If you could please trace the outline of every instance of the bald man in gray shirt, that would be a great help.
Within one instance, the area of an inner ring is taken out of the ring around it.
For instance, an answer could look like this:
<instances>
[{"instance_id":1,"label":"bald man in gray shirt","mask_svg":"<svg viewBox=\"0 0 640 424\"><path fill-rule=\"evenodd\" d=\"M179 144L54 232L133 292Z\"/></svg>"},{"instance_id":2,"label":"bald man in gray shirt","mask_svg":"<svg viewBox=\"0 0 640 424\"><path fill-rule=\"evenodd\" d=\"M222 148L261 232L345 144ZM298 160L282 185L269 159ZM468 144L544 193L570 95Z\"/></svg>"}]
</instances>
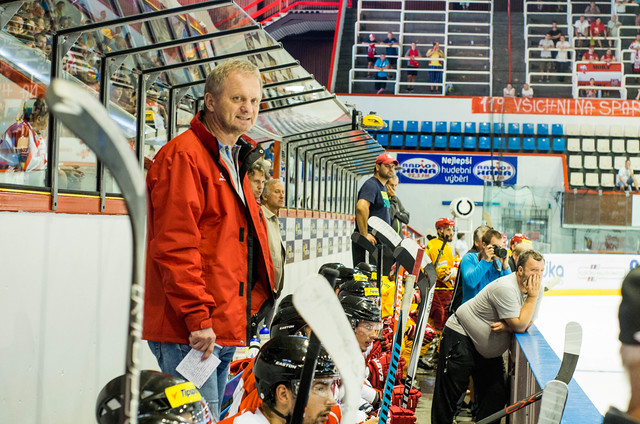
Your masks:
<instances>
[{"instance_id":1,"label":"bald man in gray shirt","mask_svg":"<svg viewBox=\"0 0 640 424\"><path fill-rule=\"evenodd\" d=\"M513 333L525 332L536 318L542 296L540 283L544 268L544 259L540 253L533 250L524 252L518 259L516 272L493 281L484 288L472 299L460 306L454 315L449 318L445 326L442 338L433 399L431 420L432 424L451 424L457 401L467 388L470 376L473 376L478 404L477 420L484 418L505 407L507 399L507 395L502 354L509 348Z\"/></svg>"}]
</instances>

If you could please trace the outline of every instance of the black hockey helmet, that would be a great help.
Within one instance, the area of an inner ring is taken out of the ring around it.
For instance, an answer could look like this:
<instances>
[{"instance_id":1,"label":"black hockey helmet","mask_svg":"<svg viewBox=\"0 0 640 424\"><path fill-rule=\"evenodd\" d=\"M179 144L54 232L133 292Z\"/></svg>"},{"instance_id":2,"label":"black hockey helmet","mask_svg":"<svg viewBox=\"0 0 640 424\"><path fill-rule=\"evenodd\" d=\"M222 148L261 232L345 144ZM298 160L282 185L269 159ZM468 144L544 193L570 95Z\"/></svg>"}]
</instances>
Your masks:
<instances>
[{"instance_id":1,"label":"black hockey helmet","mask_svg":"<svg viewBox=\"0 0 640 424\"><path fill-rule=\"evenodd\" d=\"M324 263L319 269L318 273L321 274L324 269L329 268L338 271L342 268L344 268L344 265L341 263Z\"/></svg>"},{"instance_id":2,"label":"black hockey helmet","mask_svg":"<svg viewBox=\"0 0 640 424\"><path fill-rule=\"evenodd\" d=\"M373 301L365 297L361 297L347 294L340 299L340 302L344 310L347 317L351 322L354 329L360 321L365 320L363 321L380 322L381 320L381 308Z\"/></svg>"},{"instance_id":3,"label":"black hockey helmet","mask_svg":"<svg viewBox=\"0 0 640 424\"><path fill-rule=\"evenodd\" d=\"M253 370L258 394L261 400L269 405L273 404L275 389L279 384L284 384L291 388L294 394L301 377L309 342L309 338L302 336L290 335L273 338L263 345L255 360ZM334 378L339 375L333 361L322 346L318 355L314 378Z\"/></svg>"},{"instance_id":4,"label":"black hockey helmet","mask_svg":"<svg viewBox=\"0 0 640 424\"><path fill-rule=\"evenodd\" d=\"M373 301L378 305L380 304L380 293L378 288L375 283L368 280L356 280L354 279L343 284L338 294L338 298L341 299L347 295L351 295L359 297L364 297L369 299Z\"/></svg>"},{"instance_id":5,"label":"black hockey helmet","mask_svg":"<svg viewBox=\"0 0 640 424\"><path fill-rule=\"evenodd\" d=\"M292 301L292 295L286 295L280 302L272 320L270 331L270 335L272 338L285 335L304 335L303 330L307 324L294 307Z\"/></svg>"},{"instance_id":6,"label":"black hockey helmet","mask_svg":"<svg viewBox=\"0 0 640 424\"><path fill-rule=\"evenodd\" d=\"M148 370L143 370L140 374L140 395L138 411L138 416L170 414L189 418L188 422L200 424L209 424L213 422L212 415L200 393L194 384L179 377ZM96 403L96 416L98 424L119 424L121 420L121 411L124 406L125 380L125 375L121 375L108 382L98 396Z\"/></svg>"}]
</instances>

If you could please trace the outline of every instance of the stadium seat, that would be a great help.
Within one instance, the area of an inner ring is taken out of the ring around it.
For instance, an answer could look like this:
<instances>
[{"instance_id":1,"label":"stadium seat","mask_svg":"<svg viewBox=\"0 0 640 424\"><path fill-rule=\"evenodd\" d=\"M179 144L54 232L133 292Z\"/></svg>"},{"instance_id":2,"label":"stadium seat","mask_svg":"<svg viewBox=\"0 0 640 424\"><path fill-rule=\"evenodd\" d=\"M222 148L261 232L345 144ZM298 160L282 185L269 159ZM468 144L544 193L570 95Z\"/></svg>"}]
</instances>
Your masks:
<instances>
[{"instance_id":1,"label":"stadium seat","mask_svg":"<svg viewBox=\"0 0 640 424\"><path fill-rule=\"evenodd\" d=\"M580 143L580 139L576 138L571 138L567 139L567 150L570 152L581 152Z\"/></svg>"},{"instance_id":2,"label":"stadium seat","mask_svg":"<svg viewBox=\"0 0 640 424\"><path fill-rule=\"evenodd\" d=\"M397 147L401 148L403 145L403 135L401 134L392 134L391 138L390 147Z\"/></svg>"},{"instance_id":3,"label":"stadium seat","mask_svg":"<svg viewBox=\"0 0 640 424\"><path fill-rule=\"evenodd\" d=\"M386 133L377 133L376 135L376 139L380 145L384 147L388 146L389 142L389 135Z\"/></svg>"},{"instance_id":4,"label":"stadium seat","mask_svg":"<svg viewBox=\"0 0 640 424\"><path fill-rule=\"evenodd\" d=\"M390 129L390 124L389 120L383 120L384 124L385 124L384 128L380 129L379 132L384 132L388 133L389 132L391 128Z\"/></svg>"},{"instance_id":5,"label":"stadium seat","mask_svg":"<svg viewBox=\"0 0 640 424\"><path fill-rule=\"evenodd\" d=\"M421 136L420 134L419 145L420 149L431 149L433 144L433 137L430 135L426 135L422 134Z\"/></svg>"},{"instance_id":6,"label":"stadium seat","mask_svg":"<svg viewBox=\"0 0 640 424\"><path fill-rule=\"evenodd\" d=\"M613 139L611 142L611 150L613 153L622 154L626 154L625 141L624 139Z\"/></svg>"},{"instance_id":7,"label":"stadium seat","mask_svg":"<svg viewBox=\"0 0 640 424\"><path fill-rule=\"evenodd\" d=\"M494 123L494 134L499 135L501 135L505 133L505 124L503 123Z\"/></svg>"},{"instance_id":8,"label":"stadium seat","mask_svg":"<svg viewBox=\"0 0 640 424\"><path fill-rule=\"evenodd\" d=\"M613 137L624 137L624 129L622 126L618 125L612 125L610 128L610 136Z\"/></svg>"},{"instance_id":9,"label":"stadium seat","mask_svg":"<svg viewBox=\"0 0 640 424\"><path fill-rule=\"evenodd\" d=\"M412 120L411 121L407 121L407 123L406 132L411 133L417 133L418 131L418 121Z\"/></svg>"},{"instance_id":10,"label":"stadium seat","mask_svg":"<svg viewBox=\"0 0 640 424\"><path fill-rule=\"evenodd\" d=\"M595 135L599 137L609 137L610 133L610 129L608 125L597 125L595 128Z\"/></svg>"},{"instance_id":11,"label":"stadium seat","mask_svg":"<svg viewBox=\"0 0 640 424\"><path fill-rule=\"evenodd\" d=\"M524 123L522 126L522 134L525 135L535 135L535 128L534 124L530 123Z\"/></svg>"},{"instance_id":12,"label":"stadium seat","mask_svg":"<svg viewBox=\"0 0 640 424\"><path fill-rule=\"evenodd\" d=\"M447 145L447 137L442 135L439 135L435 137L434 147L440 149L446 149Z\"/></svg>"},{"instance_id":13,"label":"stadium seat","mask_svg":"<svg viewBox=\"0 0 640 424\"><path fill-rule=\"evenodd\" d=\"M510 135L519 135L521 134L520 129L520 124L518 123L509 123L508 125L508 129L507 134Z\"/></svg>"},{"instance_id":14,"label":"stadium seat","mask_svg":"<svg viewBox=\"0 0 640 424\"><path fill-rule=\"evenodd\" d=\"M633 140L627 140L627 153L632 154L636 154L640 153L640 144L639 140L635 139Z\"/></svg>"},{"instance_id":15,"label":"stadium seat","mask_svg":"<svg viewBox=\"0 0 640 424\"><path fill-rule=\"evenodd\" d=\"M580 129L579 125L575 124L567 124L565 129L565 133L564 135L576 136L580 135Z\"/></svg>"},{"instance_id":16,"label":"stadium seat","mask_svg":"<svg viewBox=\"0 0 640 424\"><path fill-rule=\"evenodd\" d=\"M624 136L628 138L633 138L638 137L638 127L634 125L625 125L624 132Z\"/></svg>"},{"instance_id":17,"label":"stadium seat","mask_svg":"<svg viewBox=\"0 0 640 424\"><path fill-rule=\"evenodd\" d=\"M569 169L582 169L582 156L580 155L569 155L569 158L568 163Z\"/></svg>"},{"instance_id":18,"label":"stadium seat","mask_svg":"<svg viewBox=\"0 0 640 424\"><path fill-rule=\"evenodd\" d=\"M583 187L584 185L584 177L582 172L571 172L570 174L569 183L571 187Z\"/></svg>"},{"instance_id":19,"label":"stadium seat","mask_svg":"<svg viewBox=\"0 0 640 424\"><path fill-rule=\"evenodd\" d=\"M478 133L481 134L490 134L490 123L488 122L482 122L479 124L479 128Z\"/></svg>"},{"instance_id":20,"label":"stadium seat","mask_svg":"<svg viewBox=\"0 0 640 424\"><path fill-rule=\"evenodd\" d=\"M599 173L590 172L585 174L585 186L589 187L590 188L599 188L600 184Z\"/></svg>"},{"instance_id":21,"label":"stadium seat","mask_svg":"<svg viewBox=\"0 0 640 424\"><path fill-rule=\"evenodd\" d=\"M413 148L417 147L418 139L418 138L417 134L407 134L405 137L405 147L411 147Z\"/></svg>"},{"instance_id":22,"label":"stadium seat","mask_svg":"<svg viewBox=\"0 0 640 424\"><path fill-rule=\"evenodd\" d=\"M589 138L585 138L583 139L582 140L582 151L584 152L591 153L596 151L596 148L595 139Z\"/></svg>"},{"instance_id":23,"label":"stadium seat","mask_svg":"<svg viewBox=\"0 0 640 424\"><path fill-rule=\"evenodd\" d=\"M391 131L394 133L403 133L404 131L404 121L400 120L393 120L392 122L392 126Z\"/></svg>"},{"instance_id":24,"label":"stadium seat","mask_svg":"<svg viewBox=\"0 0 640 424\"><path fill-rule=\"evenodd\" d=\"M521 147L520 144L520 138L518 137L509 137L508 140L508 150L517 151L519 151Z\"/></svg>"},{"instance_id":25,"label":"stadium seat","mask_svg":"<svg viewBox=\"0 0 640 424\"><path fill-rule=\"evenodd\" d=\"M636 173L640 171L640 157L630 157L629 159L631 163L631 169Z\"/></svg>"},{"instance_id":26,"label":"stadium seat","mask_svg":"<svg viewBox=\"0 0 640 424\"><path fill-rule=\"evenodd\" d=\"M588 155L583 157L583 167L588 170L597 170L598 168L598 160L597 156Z\"/></svg>"},{"instance_id":27,"label":"stadium seat","mask_svg":"<svg viewBox=\"0 0 640 424\"><path fill-rule=\"evenodd\" d=\"M547 137L543 137L538 139L538 151L541 152L548 152L550 148L550 139Z\"/></svg>"},{"instance_id":28,"label":"stadium seat","mask_svg":"<svg viewBox=\"0 0 640 424\"><path fill-rule=\"evenodd\" d=\"M450 123L450 127L449 132L452 134L458 134L462 133L462 123L459 121L453 121L451 122Z\"/></svg>"},{"instance_id":29,"label":"stadium seat","mask_svg":"<svg viewBox=\"0 0 640 424\"><path fill-rule=\"evenodd\" d=\"M595 130L593 125L584 123L580 125L580 135L585 136L591 136L595 135Z\"/></svg>"},{"instance_id":30,"label":"stadium seat","mask_svg":"<svg viewBox=\"0 0 640 424\"><path fill-rule=\"evenodd\" d=\"M563 138L553 138L552 146L552 150L555 152L564 152L565 150L565 139Z\"/></svg>"},{"instance_id":31,"label":"stadium seat","mask_svg":"<svg viewBox=\"0 0 640 424\"><path fill-rule=\"evenodd\" d=\"M563 128L562 124L552 124L551 135L558 136L563 136L564 134Z\"/></svg>"},{"instance_id":32,"label":"stadium seat","mask_svg":"<svg viewBox=\"0 0 640 424\"><path fill-rule=\"evenodd\" d=\"M617 174L611 173L601 173L600 177L601 177L600 185L604 188L614 188L615 186L615 178Z\"/></svg>"},{"instance_id":33,"label":"stadium seat","mask_svg":"<svg viewBox=\"0 0 640 424\"><path fill-rule=\"evenodd\" d=\"M505 141L505 137L494 137L493 142L494 149L498 149L500 150L505 149L506 145Z\"/></svg>"},{"instance_id":34,"label":"stadium seat","mask_svg":"<svg viewBox=\"0 0 640 424\"><path fill-rule=\"evenodd\" d=\"M447 122L445 121L436 121L435 128L435 132L438 133L446 133L447 131Z\"/></svg>"},{"instance_id":35,"label":"stadium seat","mask_svg":"<svg viewBox=\"0 0 640 424\"><path fill-rule=\"evenodd\" d=\"M481 149L486 150L490 150L491 148L491 141L490 137L486 136L481 136L479 139L479 143L478 147Z\"/></svg>"},{"instance_id":36,"label":"stadium seat","mask_svg":"<svg viewBox=\"0 0 640 424\"><path fill-rule=\"evenodd\" d=\"M433 122L431 121L421 121L420 128L420 132L424 134L425 133L429 133L429 134L433 132Z\"/></svg>"},{"instance_id":37,"label":"stadium seat","mask_svg":"<svg viewBox=\"0 0 640 424\"><path fill-rule=\"evenodd\" d=\"M598 159L599 162L598 166L600 170L604 170L608 171L613 169L613 165L612 163L613 161L611 156L600 156Z\"/></svg>"},{"instance_id":38,"label":"stadium seat","mask_svg":"<svg viewBox=\"0 0 640 424\"><path fill-rule=\"evenodd\" d=\"M459 135L451 135L449 139L449 148L454 149L460 149L462 146L462 137Z\"/></svg>"},{"instance_id":39,"label":"stadium seat","mask_svg":"<svg viewBox=\"0 0 640 424\"><path fill-rule=\"evenodd\" d=\"M476 132L476 123L474 122L465 122L464 131L465 134L475 134Z\"/></svg>"},{"instance_id":40,"label":"stadium seat","mask_svg":"<svg viewBox=\"0 0 640 424\"><path fill-rule=\"evenodd\" d=\"M596 145L596 151L599 153L609 153L611 152L610 147L610 140L608 139L598 139Z\"/></svg>"},{"instance_id":41,"label":"stadium seat","mask_svg":"<svg viewBox=\"0 0 640 424\"><path fill-rule=\"evenodd\" d=\"M470 150L474 150L476 147L476 137L474 136L465 136L464 139L464 149Z\"/></svg>"},{"instance_id":42,"label":"stadium seat","mask_svg":"<svg viewBox=\"0 0 640 424\"><path fill-rule=\"evenodd\" d=\"M534 151L535 149L535 138L533 137L525 137L524 139L523 137L522 149L525 150L530 151Z\"/></svg>"},{"instance_id":43,"label":"stadium seat","mask_svg":"<svg viewBox=\"0 0 640 424\"><path fill-rule=\"evenodd\" d=\"M618 156L614 157L614 165L613 165L615 170L619 170L621 168L625 166L626 157L624 156Z\"/></svg>"},{"instance_id":44,"label":"stadium seat","mask_svg":"<svg viewBox=\"0 0 640 424\"><path fill-rule=\"evenodd\" d=\"M536 132L538 136L548 136L549 134L549 125L545 123L538 123L537 126L537 130Z\"/></svg>"}]
</instances>

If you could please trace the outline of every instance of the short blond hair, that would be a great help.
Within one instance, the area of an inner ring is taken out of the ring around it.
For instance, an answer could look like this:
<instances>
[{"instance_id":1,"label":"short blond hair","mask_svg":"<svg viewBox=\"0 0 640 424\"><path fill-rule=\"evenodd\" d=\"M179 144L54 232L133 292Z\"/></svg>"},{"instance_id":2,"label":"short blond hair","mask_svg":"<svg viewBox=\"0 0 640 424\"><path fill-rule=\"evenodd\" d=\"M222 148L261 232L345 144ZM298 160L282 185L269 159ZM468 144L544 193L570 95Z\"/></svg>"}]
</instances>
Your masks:
<instances>
[{"instance_id":1,"label":"short blond hair","mask_svg":"<svg viewBox=\"0 0 640 424\"><path fill-rule=\"evenodd\" d=\"M217 97L222 92L226 79L231 73L236 72L248 75L252 75L256 77L260 83L260 87L262 90L262 80L260 74L259 68L247 60L232 59L224 62L218 65L211 71L206 80L205 85L205 93L209 93L215 97Z\"/></svg>"}]
</instances>

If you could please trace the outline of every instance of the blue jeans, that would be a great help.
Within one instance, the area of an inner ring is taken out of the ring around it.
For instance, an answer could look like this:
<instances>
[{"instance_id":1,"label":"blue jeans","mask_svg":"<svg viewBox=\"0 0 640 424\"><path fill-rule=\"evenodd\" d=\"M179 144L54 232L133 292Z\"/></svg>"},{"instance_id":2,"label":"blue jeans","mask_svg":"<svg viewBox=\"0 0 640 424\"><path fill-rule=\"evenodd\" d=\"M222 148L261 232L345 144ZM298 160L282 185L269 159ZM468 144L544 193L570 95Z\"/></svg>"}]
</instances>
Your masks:
<instances>
[{"instance_id":1,"label":"blue jeans","mask_svg":"<svg viewBox=\"0 0 640 424\"><path fill-rule=\"evenodd\" d=\"M212 354L222 361L207 381L199 390L201 394L207 402L210 409L216 422L220 419L220 406L224 393L225 386L227 382L229 371L229 367L236 349L235 347L223 347L216 344ZM163 373L179 376L183 378L176 370L177 366L192 348L188 345L148 341L149 347L156 358Z\"/></svg>"}]
</instances>

